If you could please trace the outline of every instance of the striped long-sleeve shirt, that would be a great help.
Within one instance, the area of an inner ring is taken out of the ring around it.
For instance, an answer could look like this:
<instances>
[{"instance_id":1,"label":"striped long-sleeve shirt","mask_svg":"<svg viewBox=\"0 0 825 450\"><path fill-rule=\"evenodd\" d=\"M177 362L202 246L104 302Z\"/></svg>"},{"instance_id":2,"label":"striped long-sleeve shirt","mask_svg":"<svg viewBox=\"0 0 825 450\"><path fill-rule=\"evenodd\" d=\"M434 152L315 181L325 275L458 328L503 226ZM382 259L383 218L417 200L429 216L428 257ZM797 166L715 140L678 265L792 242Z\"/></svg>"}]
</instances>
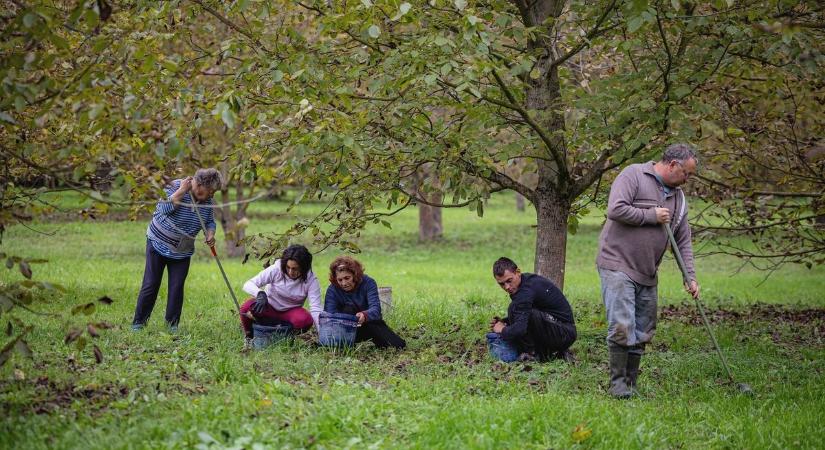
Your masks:
<instances>
[{"instance_id":1,"label":"striped long-sleeve shirt","mask_svg":"<svg viewBox=\"0 0 825 450\"><path fill-rule=\"evenodd\" d=\"M182 205L175 205L170 199L180 186L182 180L176 179L165 189L168 199L158 202L152 219L147 229L147 237L155 250L164 257L175 259L183 259L191 257L194 252L178 253L173 250L179 244L181 231L191 237L195 237L201 230L201 225L197 214L192 206L184 206L195 202L189 192L185 193L181 201ZM216 230L212 205L214 204L211 198L197 208L208 230Z\"/></svg>"}]
</instances>

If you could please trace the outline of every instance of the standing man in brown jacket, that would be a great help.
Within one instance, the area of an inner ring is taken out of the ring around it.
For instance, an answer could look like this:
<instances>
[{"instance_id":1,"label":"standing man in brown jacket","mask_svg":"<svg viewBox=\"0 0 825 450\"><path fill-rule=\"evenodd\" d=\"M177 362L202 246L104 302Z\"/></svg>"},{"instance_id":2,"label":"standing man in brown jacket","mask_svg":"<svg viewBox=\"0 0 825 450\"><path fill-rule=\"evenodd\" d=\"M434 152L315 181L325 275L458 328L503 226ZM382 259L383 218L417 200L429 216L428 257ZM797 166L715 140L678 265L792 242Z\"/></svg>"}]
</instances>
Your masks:
<instances>
[{"instance_id":1,"label":"standing man in brown jacket","mask_svg":"<svg viewBox=\"0 0 825 450\"><path fill-rule=\"evenodd\" d=\"M671 226L680 251L684 259L689 279L684 288L697 299L700 287L696 281L686 198L680 187L696 172L697 157L692 147L686 144L672 144L665 150L660 161L629 165L623 170L612 184L607 209L607 220L600 236L599 251L596 261L601 280L602 297L606 308L608 327L607 341L609 353L610 381L609 393L615 398L628 398L634 393L641 358L645 345L651 342L655 331L657 314L657 269L668 246L668 238L663 226Z\"/></svg>"}]
</instances>

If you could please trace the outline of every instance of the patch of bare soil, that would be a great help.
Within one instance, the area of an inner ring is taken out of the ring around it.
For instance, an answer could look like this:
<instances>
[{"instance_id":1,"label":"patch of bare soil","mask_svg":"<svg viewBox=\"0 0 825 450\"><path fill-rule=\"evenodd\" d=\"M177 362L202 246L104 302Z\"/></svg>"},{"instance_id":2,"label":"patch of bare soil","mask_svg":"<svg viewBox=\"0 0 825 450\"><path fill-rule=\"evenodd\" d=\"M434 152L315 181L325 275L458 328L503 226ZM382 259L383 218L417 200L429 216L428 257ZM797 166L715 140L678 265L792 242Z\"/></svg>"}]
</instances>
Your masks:
<instances>
[{"instance_id":1,"label":"patch of bare soil","mask_svg":"<svg viewBox=\"0 0 825 450\"><path fill-rule=\"evenodd\" d=\"M737 309L705 309L708 320L713 324L725 323L739 327L737 339L740 343L768 336L775 345L791 351L802 347L819 348L825 344L825 308L795 308L766 304L756 304L748 307ZM660 309L660 319L676 321L696 326L703 326L701 314L695 305L685 303L680 305L669 305Z\"/></svg>"},{"instance_id":2,"label":"patch of bare soil","mask_svg":"<svg viewBox=\"0 0 825 450\"><path fill-rule=\"evenodd\" d=\"M31 412L35 414L50 414L67 407L77 400L88 404L88 408L93 411L97 411L107 408L111 402L125 397L129 394L129 390L126 386L104 385L98 386L94 385L78 386L71 384L59 384L42 375L35 382L38 396L28 405Z\"/></svg>"},{"instance_id":3,"label":"patch of bare soil","mask_svg":"<svg viewBox=\"0 0 825 450\"><path fill-rule=\"evenodd\" d=\"M706 314L710 323L729 322L765 322L792 323L800 325L822 326L825 321L825 308L814 308L798 309L782 306L767 304L756 304L744 308L736 309L727 309L723 308L713 309L706 308ZM684 303L679 305L670 305L660 308L659 317L663 320L674 320L694 325L702 325L702 317L696 306L690 303Z\"/></svg>"}]
</instances>

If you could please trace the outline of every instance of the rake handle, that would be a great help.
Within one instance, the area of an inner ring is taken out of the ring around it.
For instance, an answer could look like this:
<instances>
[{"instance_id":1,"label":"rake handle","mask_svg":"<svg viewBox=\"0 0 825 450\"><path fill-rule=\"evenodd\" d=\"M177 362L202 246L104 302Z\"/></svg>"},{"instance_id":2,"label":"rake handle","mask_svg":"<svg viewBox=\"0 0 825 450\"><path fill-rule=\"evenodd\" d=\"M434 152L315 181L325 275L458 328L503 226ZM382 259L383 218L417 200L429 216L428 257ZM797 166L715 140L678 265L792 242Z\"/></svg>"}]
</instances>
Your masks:
<instances>
[{"instance_id":1,"label":"rake handle","mask_svg":"<svg viewBox=\"0 0 825 450\"><path fill-rule=\"evenodd\" d=\"M720 358L728 376L731 382L735 382L734 378L720 347L711 329L710 324L706 316L703 304L698 297L694 297L695 302L702 318L705 327L714 345L716 351ZM668 224L663 224L668 236L671 248L683 277L683 283L690 283L685 265L685 264L672 231Z\"/></svg>"},{"instance_id":2,"label":"rake handle","mask_svg":"<svg viewBox=\"0 0 825 450\"><path fill-rule=\"evenodd\" d=\"M214 245L210 245L209 247L214 258L219 268L223 278L229 291L233 301L239 314L240 314L240 306L235 294L233 290L215 249ZM194 209L198 217L204 232L206 232L205 224L197 206L193 206Z\"/></svg>"}]
</instances>

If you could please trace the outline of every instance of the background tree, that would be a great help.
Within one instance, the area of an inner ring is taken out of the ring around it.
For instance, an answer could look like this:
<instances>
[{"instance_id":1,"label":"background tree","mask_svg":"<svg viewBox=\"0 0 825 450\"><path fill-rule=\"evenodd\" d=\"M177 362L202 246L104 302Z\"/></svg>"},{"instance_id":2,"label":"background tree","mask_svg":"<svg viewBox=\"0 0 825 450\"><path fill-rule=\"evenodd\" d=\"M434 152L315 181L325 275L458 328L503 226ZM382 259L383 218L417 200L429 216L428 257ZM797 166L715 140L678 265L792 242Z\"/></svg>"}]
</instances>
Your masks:
<instances>
[{"instance_id":1,"label":"background tree","mask_svg":"<svg viewBox=\"0 0 825 450\"><path fill-rule=\"evenodd\" d=\"M590 203L602 197L616 168L657 155L666 143L681 140L721 144L722 137L708 138L714 126L732 137L725 122L748 114L779 98L777 84L765 84L726 116L716 114L719 99L737 97L746 84L731 77L758 78L757 68L776 80L790 72L796 77L788 90L806 106L795 109L793 130L821 121L821 84L815 76L822 70L821 5L804 2L692 2L606 1L469 2L464 0L426 2L224 2L197 0L161 3L138 1L112 5L103 1L4 3L1 112L3 157L11 164L6 173L32 171L60 189L74 189L89 198L88 213L101 213L118 201L100 191L98 180L106 177L105 190L127 193L133 214L154 204L164 183L186 165L221 165L242 201L250 199L249 187L299 180L306 188L296 201L312 197L328 202L323 212L288 229L256 237L250 251L265 259L298 234L310 233L319 247L334 244L357 251L351 236L370 221L389 225L385 217L418 200L409 180L424 164L431 168L425 188L439 206L467 206L483 214L483 201L494 191L510 189L530 199L537 213L536 270L562 284L566 237ZM3 224L36 215L44 185L4 184ZM240 241L243 206L224 214L229 241ZM821 205L816 186L788 185L787 189L811 194L795 205ZM745 184L719 193L727 199L752 189ZM725 170L723 153L706 167ZM809 136L802 147L816 148ZM727 182L707 174L708 181Z\"/></svg>"},{"instance_id":2,"label":"background tree","mask_svg":"<svg viewBox=\"0 0 825 450\"><path fill-rule=\"evenodd\" d=\"M668 142L699 140L702 115L712 107L707 95L718 90L729 69L747 60L757 44L788 55L788 64L801 64L802 48L819 53L818 27L790 28L792 39L763 30L779 16L815 22L821 13L815 6L797 2L690 3L633 1L569 2L557 1L476 3L461 1L414 4L397 2L305 3L307 28L321 30L319 39L299 42L290 53L306 55L299 69L302 75L299 95L315 108L296 125L305 130L294 141L316 150L307 160L312 167L323 167L332 151L343 155L334 172L322 172L343 199L351 192L377 200L392 189L405 192L397 177L382 176L430 163L439 189L452 201L440 206L468 205L483 213L483 199L495 191L511 188L532 201L538 217L535 270L562 285L567 231L575 229L576 219L609 183L613 170L628 163L656 157ZM515 161L538 176L535 186L526 185L506 172ZM821 70L822 59L814 58L807 62ZM272 89L267 95L276 96L283 93Z\"/></svg>"},{"instance_id":3,"label":"background tree","mask_svg":"<svg viewBox=\"0 0 825 450\"><path fill-rule=\"evenodd\" d=\"M714 251L732 254L757 267L772 269L785 262L803 263L810 267L825 261L825 237L820 224L825 214L825 142L822 137L825 127L822 106L825 99L821 74L823 56L820 48L804 40L806 34L802 30L810 29L810 35L825 38L820 22L812 21L811 11L800 8L776 16L776 22L756 28L761 33L772 34L789 42L799 40L801 45L794 47L771 45L769 40L760 41L742 52L740 64L724 68L714 87L701 94L711 108L700 119L708 173L701 175L697 191L712 205L696 217L698 234L715 242Z\"/></svg>"}]
</instances>

